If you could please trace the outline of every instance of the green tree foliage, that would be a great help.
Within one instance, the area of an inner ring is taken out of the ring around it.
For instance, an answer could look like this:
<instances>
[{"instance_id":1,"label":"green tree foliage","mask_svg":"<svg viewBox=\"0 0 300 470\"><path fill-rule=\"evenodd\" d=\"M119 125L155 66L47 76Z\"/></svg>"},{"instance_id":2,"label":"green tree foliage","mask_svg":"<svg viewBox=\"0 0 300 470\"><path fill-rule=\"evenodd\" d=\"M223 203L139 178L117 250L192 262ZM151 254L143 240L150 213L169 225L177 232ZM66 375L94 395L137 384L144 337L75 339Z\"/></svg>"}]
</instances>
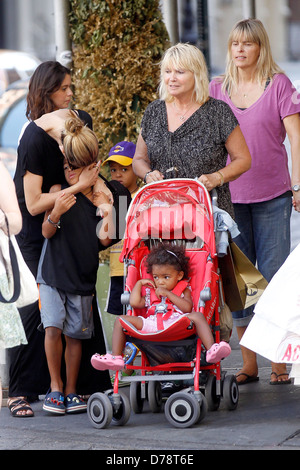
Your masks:
<instances>
[{"instance_id":1,"label":"green tree foliage","mask_svg":"<svg viewBox=\"0 0 300 470\"><path fill-rule=\"evenodd\" d=\"M168 35L159 8L159 0L70 0L70 19L71 35L73 43L73 81L75 89L75 107L83 109L89 112L93 118L94 129L99 140L101 159L107 158L109 148L120 140L129 140L136 142L142 115L147 105L157 97L156 93L159 79L159 62L164 51L169 45Z\"/></svg>"}]
</instances>

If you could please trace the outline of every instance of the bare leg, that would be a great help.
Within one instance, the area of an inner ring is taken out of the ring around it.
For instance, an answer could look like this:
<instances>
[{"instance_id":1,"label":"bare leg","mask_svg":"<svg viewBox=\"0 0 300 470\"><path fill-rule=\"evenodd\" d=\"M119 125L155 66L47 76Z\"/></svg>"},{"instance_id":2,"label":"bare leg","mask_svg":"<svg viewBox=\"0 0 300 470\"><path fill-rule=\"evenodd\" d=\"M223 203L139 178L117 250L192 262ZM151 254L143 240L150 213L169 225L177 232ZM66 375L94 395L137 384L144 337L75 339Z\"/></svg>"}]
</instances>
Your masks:
<instances>
[{"instance_id":1,"label":"bare leg","mask_svg":"<svg viewBox=\"0 0 300 470\"><path fill-rule=\"evenodd\" d=\"M122 355L125 346L126 340L126 336L123 329L118 317L114 324L113 332L112 337L112 354L108 353L104 355L94 354L91 359L91 362L94 368L100 370L122 370L124 367L124 361ZM143 320L138 317L126 317L126 321L131 324L137 329L142 329L143 324Z\"/></svg>"},{"instance_id":2,"label":"bare leg","mask_svg":"<svg viewBox=\"0 0 300 470\"><path fill-rule=\"evenodd\" d=\"M192 320L196 326L197 334L206 348L206 361L209 363L214 363L218 362L229 355L231 353L231 349L228 343L220 340L220 343L215 343L210 327L205 318L200 312L193 312L187 316Z\"/></svg>"},{"instance_id":3,"label":"bare leg","mask_svg":"<svg viewBox=\"0 0 300 470\"><path fill-rule=\"evenodd\" d=\"M76 387L80 364L82 352L82 344L81 340L72 338L66 336L66 349L65 353L66 371L66 378L67 378L66 382L65 395L67 395L72 393L76 393Z\"/></svg>"},{"instance_id":4,"label":"bare leg","mask_svg":"<svg viewBox=\"0 0 300 470\"><path fill-rule=\"evenodd\" d=\"M192 320L196 327L197 334L201 340L207 350L211 348L211 347L214 343L214 340L210 327L202 313L193 311L188 315L187 315L190 320Z\"/></svg>"},{"instance_id":5,"label":"bare leg","mask_svg":"<svg viewBox=\"0 0 300 470\"><path fill-rule=\"evenodd\" d=\"M237 383L245 381L246 377L246 376L242 374L246 374L250 376L251 377L257 377L258 375L258 369L256 353L250 350L243 346L240 346L241 348L243 363L242 369L238 372L237 376L241 373L240 377L237 377ZM236 327L238 337L239 341L240 341L242 337L245 332L247 327Z\"/></svg>"},{"instance_id":6,"label":"bare leg","mask_svg":"<svg viewBox=\"0 0 300 470\"><path fill-rule=\"evenodd\" d=\"M126 340L126 336L123 330L123 328L119 320L119 318L117 318L114 324L113 332L112 337L112 353L114 356L121 355L125 346ZM138 329L142 329L143 323L142 319L138 317L132 317L134 316L130 317L126 317L126 320Z\"/></svg>"},{"instance_id":7,"label":"bare leg","mask_svg":"<svg viewBox=\"0 0 300 470\"><path fill-rule=\"evenodd\" d=\"M53 327L47 327L45 333L45 349L49 371L51 379L51 391L58 391L63 392L63 383L61 377L61 364L63 348L62 344L61 331L60 329Z\"/></svg>"}]
</instances>

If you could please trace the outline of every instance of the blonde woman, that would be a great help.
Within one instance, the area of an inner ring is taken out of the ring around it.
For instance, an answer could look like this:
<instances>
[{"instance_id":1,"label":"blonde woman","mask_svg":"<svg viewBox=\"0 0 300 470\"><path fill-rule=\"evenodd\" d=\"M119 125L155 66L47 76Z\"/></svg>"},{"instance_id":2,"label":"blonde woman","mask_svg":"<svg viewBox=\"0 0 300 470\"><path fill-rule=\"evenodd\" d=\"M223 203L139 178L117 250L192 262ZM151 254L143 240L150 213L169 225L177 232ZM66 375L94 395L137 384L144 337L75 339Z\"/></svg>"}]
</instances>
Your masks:
<instances>
[{"instance_id":1,"label":"blonde woman","mask_svg":"<svg viewBox=\"0 0 300 470\"><path fill-rule=\"evenodd\" d=\"M167 178L182 177L197 177L209 191L217 187L219 206L233 215L228 182L234 180L251 167L251 158L237 120L228 105L209 97L209 85L206 65L203 55L199 49L192 45L179 43L166 51L161 62L161 74L159 88L159 99L151 103L147 108L142 119L141 132L138 138L136 150L133 161L133 171L147 183ZM230 156L230 164L226 166L228 152Z\"/></svg>"},{"instance_id":2,"label":"blonde woman","mask_svg":"<svg viewBox=\"0 0 300 470\"><path fill-rule=\"evenodd\" d=\"M232 110L239 122L252 157L252 168L236 181L229 183L236 219L241 235L236 242L251 261L258 264L258 268L269 282L290 253L290 220L292 204L292 196L295 210L300 211L300 166L299 162L300 152L300 101L296 91L289 79L274 61L267 33L261 21L254 19L238 21L229 34L226 69L225 74L213 80L210 85L210 95L225 102ZM243 365L237 376L239 385L258 380L258 368L255 353L242 346ZM241 339L253 315L253 306L245 310L233 313L239 339ZM290 383L285 364L272 364L271 384L283 384ZM291 146L292 168L291 179L289 174L287 152L283 144L287 133Z\"/></svg>"}]
</instances>

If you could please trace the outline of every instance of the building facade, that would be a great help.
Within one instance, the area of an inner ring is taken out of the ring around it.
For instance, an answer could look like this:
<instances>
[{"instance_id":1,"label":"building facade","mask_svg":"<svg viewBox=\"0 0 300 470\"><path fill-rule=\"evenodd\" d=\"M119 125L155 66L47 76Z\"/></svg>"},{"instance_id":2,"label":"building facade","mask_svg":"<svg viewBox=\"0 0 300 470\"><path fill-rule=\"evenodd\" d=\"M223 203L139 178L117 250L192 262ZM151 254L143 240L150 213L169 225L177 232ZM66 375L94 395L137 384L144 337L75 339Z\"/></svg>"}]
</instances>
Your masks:
<instances>
[{"instance_id":1,"label":"building facade","mask_svg":"<svg viewBox=\"0 0 300 470\"><path fill-rule=\"evenodd\" d=\"M56 56L56 50L54 0L0 0L0 48L15 49L32 53L42 60L53 60ZM262 20L268 32L274 57L277 62L292 61L300 61L300 0L258 0L256 4L256 17ZM212 70L223 70L225 62L226 46L228 34L234 23L244 17L245 11L245 0L207 0L208 10L208 27L210 58L210 65ZM178 40L186 42L197 43L199 22L197 17L199 9L200 0L175 0L177 12ZM174 7L174 0L161 0L163 14L170 2Z\"/></svg>"}]
</instances>

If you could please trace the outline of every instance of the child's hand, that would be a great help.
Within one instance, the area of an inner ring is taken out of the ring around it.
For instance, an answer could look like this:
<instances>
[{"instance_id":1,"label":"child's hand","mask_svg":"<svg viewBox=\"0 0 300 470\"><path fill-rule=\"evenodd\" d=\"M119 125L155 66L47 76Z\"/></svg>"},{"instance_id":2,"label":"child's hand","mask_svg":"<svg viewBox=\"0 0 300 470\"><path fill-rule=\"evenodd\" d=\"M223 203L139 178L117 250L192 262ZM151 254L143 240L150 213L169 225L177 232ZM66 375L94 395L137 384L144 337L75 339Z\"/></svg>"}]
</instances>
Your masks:
<instances>
[{"instance_id":1,"label":"child's hand","mask_svg":"<svg viewBox=\"0 0 300 470\"><path fill-rule=\"evenodd\" d=\"M108 203L106 203L98 205L97 214L99 216L103 219L109 215L109 213L111 213L113 205L112 207L112 205Z\"/></svg>"},{"instance_id":2,"label":"child's hand","mask_svg":"<svg viewBox=\"0 0 300 470\"><path fill-rule=\"evenodd\" d=\"M105 193L101 191L98 191L93 193L93 197L92 198L94 205L98 207L97 214L101 216L102 218L106 217L113 207L110 197Z\"/></svg>"},{"instance_id":3,"label":"child's hand","mask_svg":"<svg viewBox=\"0 0 300 470\"><path fill-rule=\"evenodd\" d=\"M54 211L59 215L59 217L70 209L76 202L76 196L70 193L63 193L57 197L53 210Z\"/></svg>"},{"instance_id":4,"label":"child's hand","mask_svg":"<svg viewBox=\"0 0 300 470\"><path fill-rule=\"evenodd\" d=\"M99 172L99 167L100 163L99 162L95 165L96 164L88 165L90 166L84 168L79 177L79 181L82 185L83 189L87 188L88 187L94 186L99 178L98 176Z\"/></svg>"},{"instance_id":5,"label":"child's hand","mask_svg":"<svg viewBox=\"0 0 300 470\"><path fill-rule=\"evenodd\" d=\"M99 194L103 193L107 195L111 204L113 204L113 196L111 192L105 184L103 180L100 178L98 178L93 188L93 198L95 194L96 198ZM96 206L97 204L93 201Z\"/></svg>"},{"instance_id":6,"label":"child's hand","mask_svg":"<svg viewBox=\"0 0 300 470\"><path fill-rule=\"evenodd\" d=\"M110 195L103 191L94 191L93 193L92 200L95 206L99 207L100 206L103 204L108 204L112 205L112 201Z\"/></svg>"},{"instance_id":7,"label":"child's hand","mask_svg":"<svg viewBox=\"0 0 300 470\"><path fill-rule=\"evenodd\" d=\"M168 296L170 292L169 290L163 287L159 287L155 289L155 293L157 297L168 297Z\"/></svg>"},{"instance_id":8,"label":"child's hand","mask_svg":"<svg viewBox=\"0 0 300 470\"><path fill-rule=\"evenodd\" d=\"M141 279L137 282L139 282L141 286L147 286L147 285L151 286L155 288L155 286L154 282L150 279Z\"/></svg>"}]
</instances>

